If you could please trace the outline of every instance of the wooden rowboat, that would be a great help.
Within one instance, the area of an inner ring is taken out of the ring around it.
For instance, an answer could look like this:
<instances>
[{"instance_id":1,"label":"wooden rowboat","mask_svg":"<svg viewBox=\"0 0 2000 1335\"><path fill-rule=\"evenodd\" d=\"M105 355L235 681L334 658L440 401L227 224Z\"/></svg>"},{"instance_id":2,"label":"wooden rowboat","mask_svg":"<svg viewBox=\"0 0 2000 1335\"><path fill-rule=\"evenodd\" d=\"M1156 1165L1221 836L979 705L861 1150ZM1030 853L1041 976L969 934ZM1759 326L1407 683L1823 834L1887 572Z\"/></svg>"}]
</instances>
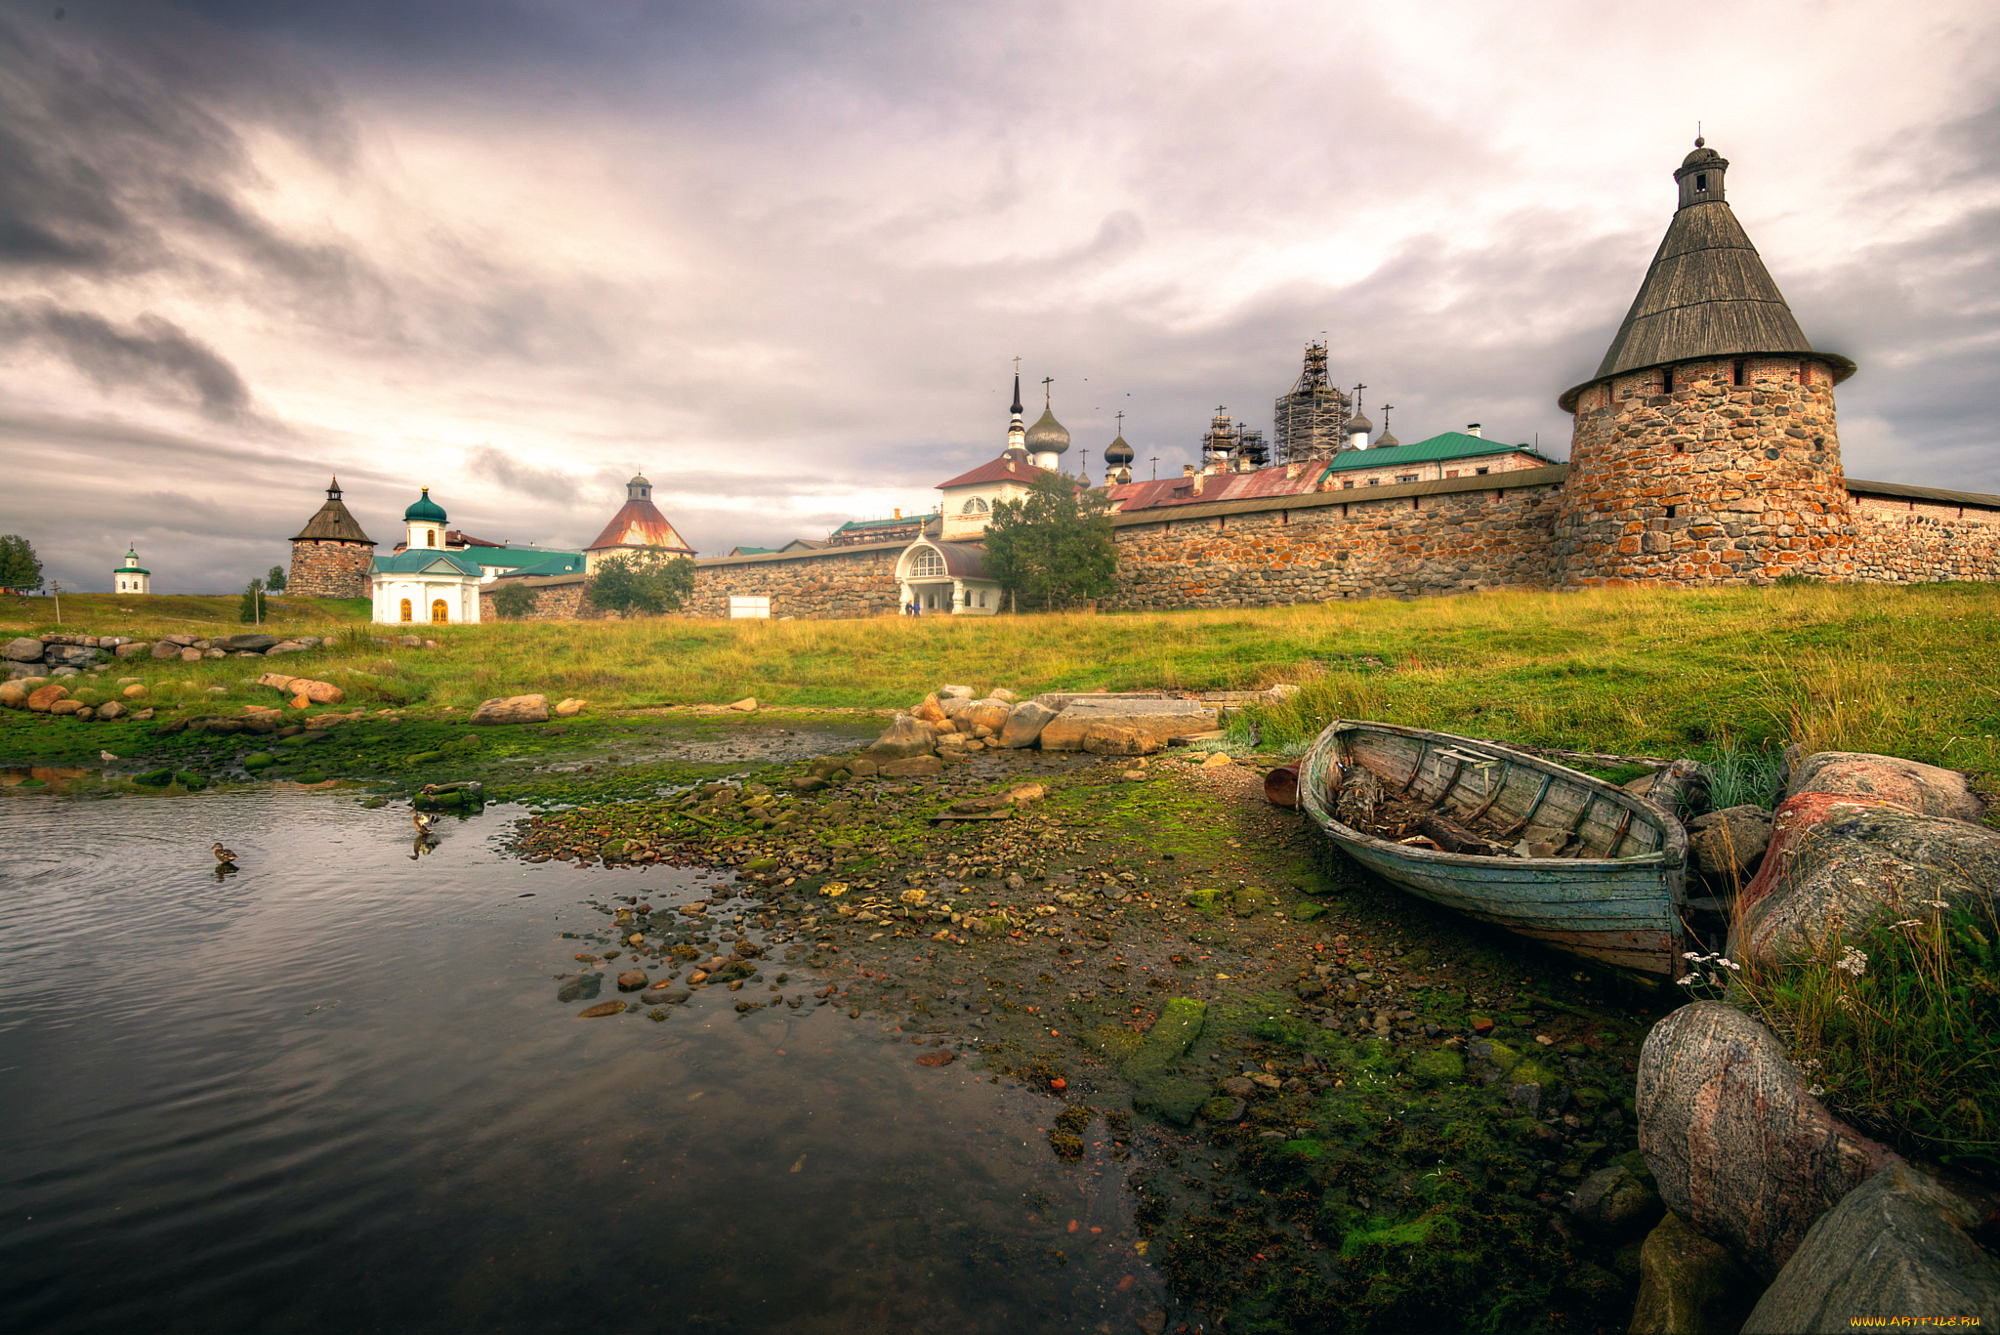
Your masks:
<instances>
[{"instance_id":1,"label":"wooden rowboat","mask_svg":"<svg viewBox=\"0 0 2000 1335\"><path fill-rule=\"evenodd\" d=\"M1299 801L1330 839L1361 864L1403 890L1595 963L1656 979L1674 977L1686 939L1684 877L1689 852L1685 830L1671 814L1624 790L1568 768L1484 741L1383 723L1340 720L1321 732L1300 767ZM1378 810L1424 811L1424 827L1456 846L1493 849L1492 853L1452 852L1424 834L1396 841L1350 824Z\"/></svg>"}]
</instances>

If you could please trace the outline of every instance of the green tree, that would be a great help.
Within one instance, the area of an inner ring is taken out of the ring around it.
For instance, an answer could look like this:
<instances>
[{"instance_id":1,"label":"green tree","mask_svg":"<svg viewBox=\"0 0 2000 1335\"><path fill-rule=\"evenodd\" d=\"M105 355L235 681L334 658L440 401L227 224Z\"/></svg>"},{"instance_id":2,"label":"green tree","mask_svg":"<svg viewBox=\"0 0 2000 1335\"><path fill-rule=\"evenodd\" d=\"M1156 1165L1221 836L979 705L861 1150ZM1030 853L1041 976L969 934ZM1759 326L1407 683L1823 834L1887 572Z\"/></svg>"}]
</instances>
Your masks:
<instances>
[{"instance_id":1,"label":"green tree","mask_svg":"<svg viewBox=\"0 0 2000 1335\"><path fill-rule=\"evenodd\" d=\"M642 553L617 555L602 561L593 572L589 588L589 599L602 609L624 613L658 614L679 609L693 593L694 563L685 557L667 558Z\"/></svg>"},{"instance_id":2,"label":"green tree","mask_svg":"<svg viewBox=\"0 0 2000 1335\"><path fill-rule=\"evenodd\" d=\"M9 534L0 537L0 590L13 590L21 592L32 592L40 588L43 581L42 566L31 544L25 537Z\"/></svg>"},{"instance_id":3,"label":"green tree","mask_svg":"<svg viewBox=\"0 0 2000 1335\"><path fill-rule=\"evenodd\" d=\"M245 623L258 622L261 618L260 600L264 590L263 580L252 578L246 587L239 606L239 621Z\"/></svg>"},{"instance_id":4,"label":"green tree","mask_svg":"<svg viewBox=\"0 0 2000 1335\"><path fill-rule=\"evenodd\" d=\"M1060 610L1114 591L1117 557L1113 540L1109 501L1103 492L1086 489L1075 478L1052 472L1039 472L1031 481L1027 497L995 503L985 534L985 571L1014 596Z\"/></svg>"},{"instance_id":5,"label":"green tree","mask_svg":"<svg viewBox=\"0 0 2000 1335\"><path fill-rule=\"evenodd\" d=\"M495 612L502 617L515 618L522 617L533 610L536 602L534 591L520 581L504 580L499 582L492 595L492 605Z\"/></svg>"},{"instance_id":6,"label":"green tree","mask_svg":"<svg viewBox=\"0 0 2000 1335\"><path fill-rule=\"evenodd\" d=\"M288 581L288 577L285 567L274 565L268 572L264 579L264 587L270 594L278 594L284 592Z\"/></svg>"}]
</instances>

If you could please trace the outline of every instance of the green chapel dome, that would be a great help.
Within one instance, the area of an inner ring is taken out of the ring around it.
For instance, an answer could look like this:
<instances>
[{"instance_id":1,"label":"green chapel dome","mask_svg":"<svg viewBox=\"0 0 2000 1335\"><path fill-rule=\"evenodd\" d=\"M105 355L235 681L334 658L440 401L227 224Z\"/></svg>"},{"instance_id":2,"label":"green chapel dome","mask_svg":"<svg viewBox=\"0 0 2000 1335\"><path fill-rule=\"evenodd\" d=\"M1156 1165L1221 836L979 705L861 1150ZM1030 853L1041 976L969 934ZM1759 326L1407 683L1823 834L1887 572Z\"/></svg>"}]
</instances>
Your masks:
<instances>
[{"instance_id":1,"label":"green chapel dome","mask_svg":"<svg viewBox=\"0 0 2000 1335\"><path fill-rule=\"evenodd\" d=\"M420 498L406 509L404 516L405 522L432 522L443 525L447 519L446 512L428 496L428 487L424 487Z\"/></svg>"}]
</instances>

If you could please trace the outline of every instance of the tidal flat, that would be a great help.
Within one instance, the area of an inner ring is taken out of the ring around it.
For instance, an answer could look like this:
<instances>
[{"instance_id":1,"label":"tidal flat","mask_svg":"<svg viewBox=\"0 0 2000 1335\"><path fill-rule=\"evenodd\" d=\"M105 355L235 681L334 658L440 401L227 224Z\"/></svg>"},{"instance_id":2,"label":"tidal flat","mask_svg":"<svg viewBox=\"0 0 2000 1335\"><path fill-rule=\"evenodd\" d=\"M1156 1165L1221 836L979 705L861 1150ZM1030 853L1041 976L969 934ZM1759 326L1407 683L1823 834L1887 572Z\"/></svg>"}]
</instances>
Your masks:
<instances>
[{"instance_id":1,"label":"tidal flat","mask_svg":"<svg viewBox=\"0 0 2000 1335\"><path fill-rule=\"evenodd\" d=\"M1255 768L1153 757L1145 765L1033 753L984 754L931 780L812 782L812 757L855 747L880 726L873 718L649 715L477 732L429 717L344 723L258 774L240 762L266 739L178 733L155 755L14 777L0 812L23 856L1 878L13 1013L0 1038L10 1144L0 1190L34 1224L8 1245L0 1313L42 1328L95 1327L166 1291L162 1328L529 1328L574 1299L715 1329L1622 1329L1636 1283L1636 1236L1579 1222L1571 1194L1600 1168L1636 1162L1630 1070L1660 999L1412 902L1320 850L1298 816L1261 803ZM415 785L478 776L496 802L415 836L404 797ZM131 775L164 764L207 778L206 792L134 787ZM89 1256L129 1253L132 1283L88 1283ZM243 854L242 871L219 877L202 862L214 837Z\"/></svg>"}]
</instances>

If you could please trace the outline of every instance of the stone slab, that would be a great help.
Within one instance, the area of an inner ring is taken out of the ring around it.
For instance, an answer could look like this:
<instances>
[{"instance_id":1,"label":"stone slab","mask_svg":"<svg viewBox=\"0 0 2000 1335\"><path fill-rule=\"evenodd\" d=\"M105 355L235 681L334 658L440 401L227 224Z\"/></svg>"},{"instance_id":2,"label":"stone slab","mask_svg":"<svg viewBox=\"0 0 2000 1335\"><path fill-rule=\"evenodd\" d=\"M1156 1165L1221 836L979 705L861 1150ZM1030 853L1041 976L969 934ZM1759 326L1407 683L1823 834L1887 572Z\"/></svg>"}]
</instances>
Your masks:
<instances>
[{"instance_id":1,"label":"stone slab","mask_svg":"<svg viewBox=\"0 0 2000 1335\"><path fill-rule=\"evenodd\" d=\"M1180 736L1213 730L1218 724L1216 710L1198 702L1151 697L1099 698L1077 697L1043 727L1039 740L1043 750L1080 750L1092 725L1104 724L1131 729L1159 746Z\"/></svg>"}]
</instances>

